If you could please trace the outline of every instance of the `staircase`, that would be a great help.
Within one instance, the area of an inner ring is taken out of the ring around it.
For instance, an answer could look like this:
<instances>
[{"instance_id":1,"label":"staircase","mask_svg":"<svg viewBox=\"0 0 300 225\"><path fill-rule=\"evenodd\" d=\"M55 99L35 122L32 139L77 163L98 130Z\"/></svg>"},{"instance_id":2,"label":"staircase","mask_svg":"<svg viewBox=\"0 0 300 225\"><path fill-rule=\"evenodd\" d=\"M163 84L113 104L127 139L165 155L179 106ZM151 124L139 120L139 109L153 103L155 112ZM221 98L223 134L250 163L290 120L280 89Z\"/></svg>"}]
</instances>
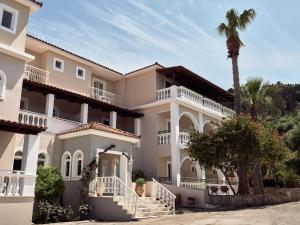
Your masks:
<instances>
[{"instance_id":1,"label":"staircase","mask_svg":"<svg viewBox=\"0 0 300 225\"><path fill-rule=\"evenodd\" d=\"M153 185L152 190L151 197L141 197L137 196L135 192L122 181L116 177L98 177L95 181L90 184L90 195L95 196L101 191L101 196L111 197L112 200L117 207L121 207L120 210L125 213L133 219L137 219L155 217L166 215L170 215L175 214L175 196L159 183L153 179Z\"/></svg>"}]
</instances>

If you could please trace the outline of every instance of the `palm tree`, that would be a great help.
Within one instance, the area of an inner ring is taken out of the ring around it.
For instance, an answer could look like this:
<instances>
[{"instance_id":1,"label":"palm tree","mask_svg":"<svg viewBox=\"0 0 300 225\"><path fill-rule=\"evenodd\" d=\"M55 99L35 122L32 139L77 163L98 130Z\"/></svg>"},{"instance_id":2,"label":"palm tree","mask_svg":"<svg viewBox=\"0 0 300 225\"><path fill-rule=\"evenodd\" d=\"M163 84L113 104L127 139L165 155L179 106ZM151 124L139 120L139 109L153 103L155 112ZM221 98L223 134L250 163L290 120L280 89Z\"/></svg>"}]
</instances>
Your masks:
<instances>
[{"instance_id":1,"label":"palm tree","mask_svg":"<svg viewBox=\"0 0 300 225\"><path fill-rule=\"evenodd\" d=\"M230 9L226 14L226 23L221 23L217 29L219 34L225 36L227 39L226 43L228 51L228 58L231 58L232 62L233 79L234 85L234 90L235 102L234 104L236 113L240 114L242 110L241 103L241 95L239 78L238 61L238 57L240 48L244 45L239 36L239 31L244 31L250 23L255 19L256 13L254 9L250 9L246 10L241 14L234 9Z\"/></svg>"},{"instance_id":2,"label":"palm tree","mask_svg":"<svg viewBox=\"0 0 300 225\"><path fill-rule=\"evenodd\" d=\"M260 77L253 77L248 79L246 85L241 87L242 91L242 94L243 100L247 103L251 117L254 121L258 120L258 109L259 105L265 104L267 100L266 94L266 90L267 84L263 84L263 79ZM257 162L254 169L253 174L253 182L254 180L253 190L254 194L262 194L264 193L264 189L263 180L261 169L261 163Z\"/></svg>"}]
</instances>

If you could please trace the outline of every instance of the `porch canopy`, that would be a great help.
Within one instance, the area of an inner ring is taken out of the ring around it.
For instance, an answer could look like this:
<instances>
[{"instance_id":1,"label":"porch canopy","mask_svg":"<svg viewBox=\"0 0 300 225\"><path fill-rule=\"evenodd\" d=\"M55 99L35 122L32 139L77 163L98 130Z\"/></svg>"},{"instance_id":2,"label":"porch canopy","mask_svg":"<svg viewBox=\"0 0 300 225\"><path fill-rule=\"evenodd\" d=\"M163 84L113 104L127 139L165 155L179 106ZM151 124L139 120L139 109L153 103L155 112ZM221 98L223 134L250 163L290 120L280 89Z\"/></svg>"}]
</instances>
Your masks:
<instances>
[{"instance_id":1,"label":"porch canopy","mask_svg":"<svg viewBox=\"0 0 300 225\"><path fill-rule=\"evenodd\" d=\"M27 134L36 135L41 132L45 131L48 128L44 127L36 126L12 121L0 119L0 131L10 132L12 133Z\"/></svg>"},{"instance_id":2,"label":"porch canopy","mask_svg":"<svg viewBox=\"0 0 300 225\"><path fill-rule=\"evenodd\" d=\"M175 66L173 67L172 67L157 69L157 72L164 75L172 80L172 85L176 85L177 83L186 87L204 96L214 100L226 106L231 106L234 101L234 95L225 90L209 81L197 74L193 72L182 66Z\"/></svg>"}]
</instances>

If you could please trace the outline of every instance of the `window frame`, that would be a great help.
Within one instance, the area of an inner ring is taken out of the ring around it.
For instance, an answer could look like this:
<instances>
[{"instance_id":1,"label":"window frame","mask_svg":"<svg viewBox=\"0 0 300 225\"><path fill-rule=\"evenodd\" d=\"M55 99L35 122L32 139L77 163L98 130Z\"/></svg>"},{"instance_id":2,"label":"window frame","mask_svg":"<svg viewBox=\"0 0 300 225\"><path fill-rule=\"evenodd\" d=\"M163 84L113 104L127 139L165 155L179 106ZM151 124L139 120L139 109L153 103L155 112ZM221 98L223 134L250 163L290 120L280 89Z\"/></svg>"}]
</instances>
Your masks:
<instances>
[{"instance_id":1,"label":"window frame","mask_svg":"<svg viewBox=\"0 0 300 225\"><path fill-rule=\"evenodd\" d=\"M76 150L73 155L72 164L72 180L77 180L81 178L83 176L81 175L82 174L78 175L77 171L78 173L78 162L81 161L81 172L83 171L83 163L84 155L82 151L80 150ZM81 156L79 160L77 156L80 154Z\"/></svg>"},{"instance_id":2,"label":"window frame","mask_svg":"<svg viewBox=\"0 0 300 225\"><path fill-rule=\"evenodd\" d=\"M18 10L14 8L3 3L0 3L0 29L11 33L16 34L18 22L19 12ZM3 11L7 11L13 14L12 19L12 28L10 29L6 27L2 26L3 12Z\"/></svg>"},{"instance_id":3,"label":"window frame","mask_svg":"<svg viewBox=\"0 0 300 225\"><path fill-rule=\"evenodd\" d=\"M64 60L57 57L53 57L53 70L58 71L62 73L64 72ZM61 62L61 68L57 68L56 65L57 60L59 62Z\"/></svg>"},{"instance_id":4,"label":"window frame","mask_svg":"<svg viewBox=\"0 0 300 225\"><path fill-rule=\"evenodd\" d=\"M13 169L13 171L22 171L22 166L24 154L23 156L23 150L21 149L18 150L14 152L13 164L13 168L14 168L15 160L20 160L21 162L21 168L19 170ZM22 154L17 156L16 155L18 152Z\"/></svg>"},{"instance_id":5,"label":"window frame","mask_svg":"<svg viewBox=\"0 0 300 225\"><path fill-rule=\"evenodd\" d=\"M76 78L83 80L85 80L86 72L87 71L83 68L79 66L76 66ZM78 71L81 70L83 71L83 76L82 77L78 75Z\"/></svg>"},{"instance_id":6,"label":"window frame","mask_svg":"<svg viewBox=\"0 0 300 225\"><path fill-rule=\"evenodd\" d=\"M0 69L0 79L1 77L0 86L0 101L3 101L5 99L6 91L7 78L5 73Z\"/></svg>"},{"instance_id":7,"label":"window frame","mask_svg":"<svg viewBox=\"0 0 300 225\"><path fill-rule=\"evenodd\" d=\"M67 151L63 153L61 163L61 174L64 180L70 180L72 171L72 157L69 151ZM66 165L68 161L70 162L69 165L69 176L64 175L66 174ZM66 156L69 156L69 158L67 161Z\"/></svg>"},{"instance_id":8,"label":"window frame","mask_svg":"<svg viewBox=\"0 0 300 225\"><path fill-rule=\"evenodd\" d=\"M40 166L38 164L40 159L41 161L42 162L44 163L43 167L47 166L48 164L48 157L47 153L42 152L41 151L38 155L37 165ZM39 157L41 155L45 156L43 157L45 158L41 160Z\"/></svg>"},{"instance_id":9,"label":"window frame","mask_svg":"<svg viewBox=\"0 0 300 225\"><path fill-rule=\"evenodd\" d=\"M96 88L94 85L94 83L95 81L101 83L102 83L103 87L103 89L101 90L106 91L106 81L103 80L99 78L95 78L95 76L92 80L92 87Z\"/></svg>"}]
</instances>

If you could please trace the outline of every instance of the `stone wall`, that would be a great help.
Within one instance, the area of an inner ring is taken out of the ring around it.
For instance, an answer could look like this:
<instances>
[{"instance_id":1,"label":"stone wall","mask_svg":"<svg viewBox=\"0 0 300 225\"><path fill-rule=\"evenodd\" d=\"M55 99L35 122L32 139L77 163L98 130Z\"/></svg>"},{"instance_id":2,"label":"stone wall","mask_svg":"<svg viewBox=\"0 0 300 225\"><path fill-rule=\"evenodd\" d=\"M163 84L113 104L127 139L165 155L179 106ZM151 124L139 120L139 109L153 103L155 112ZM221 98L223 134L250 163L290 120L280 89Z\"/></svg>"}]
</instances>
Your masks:
<instances>
[{"instance_id":1,"label":"stone wall","mask_svg":"<svg viewBox=\"0 0 300 225\"><path fill-rule=\"evenodd\" d=\"M300 199L300 188L294 188L292 189L278 189L266 190L266 194L258 195L245 195L241 196L237 195L209 195L209 204L215 205L217 206L240 207L256 206L267 205L271 205L289 202L295 201L299 201Z\"/></svg>"}]
</instances>

